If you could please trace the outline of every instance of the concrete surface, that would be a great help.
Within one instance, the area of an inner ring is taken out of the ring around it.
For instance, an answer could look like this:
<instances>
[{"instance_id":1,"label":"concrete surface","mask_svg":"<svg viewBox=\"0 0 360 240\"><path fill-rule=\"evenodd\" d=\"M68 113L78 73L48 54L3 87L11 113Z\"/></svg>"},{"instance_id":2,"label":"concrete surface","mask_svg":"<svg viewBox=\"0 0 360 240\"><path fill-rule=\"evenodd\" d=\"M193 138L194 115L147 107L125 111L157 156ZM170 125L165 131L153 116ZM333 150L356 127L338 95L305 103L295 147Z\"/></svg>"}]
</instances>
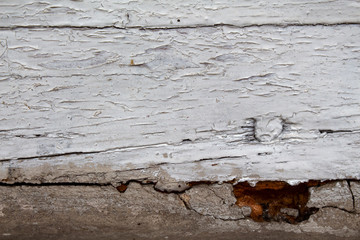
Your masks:
<instances>
[{"instance_id":1,"label":"concrete surface","mask_svg":"<svg viewBox=\"0 0 360 240\"><path fill-rule=\"evenodd\" d=\"M347 181L338 181L327 184L323 186L315 187L310 188L310 198L307 205L309 207L319 207L317 208L326 207L335 207L349 211L354 211L354 205L353 196L348 185Z\"/></svg>"},{"instance_id":2,"label":"concrete surface","mask_svg":"<svg viewBox=\"0 0 360 240\"><path fill-rule=\"evenodd\" d=\"M354 206L357 213L360 213L360 183L357 181L350 181L351 191L353 195L354 199Z\"/></svg>"},{"instance_id":3,"label":"concrete surface","mask_svg":"<svg viewBox=\"0 0 360 240\"><path fill-rule=\"evenodd\" d=\"M0 186L0 239L147 239L291 239L359 239L360 215L344 211L338 208L328 207L321 208L307 220L297 224L290 224L282 222L255 222L251 219L243 217L235 220L232 216L240 211L227 207L235 202L231 190L231 185L198 185L182 193L164 193L155 190L153 184L143 184L132 182L128 186L125 192L121 193L112 186L51 185L47 186ZM187 195L191 199L187 207L181 196Z\"/></svg>"}]
</instances>

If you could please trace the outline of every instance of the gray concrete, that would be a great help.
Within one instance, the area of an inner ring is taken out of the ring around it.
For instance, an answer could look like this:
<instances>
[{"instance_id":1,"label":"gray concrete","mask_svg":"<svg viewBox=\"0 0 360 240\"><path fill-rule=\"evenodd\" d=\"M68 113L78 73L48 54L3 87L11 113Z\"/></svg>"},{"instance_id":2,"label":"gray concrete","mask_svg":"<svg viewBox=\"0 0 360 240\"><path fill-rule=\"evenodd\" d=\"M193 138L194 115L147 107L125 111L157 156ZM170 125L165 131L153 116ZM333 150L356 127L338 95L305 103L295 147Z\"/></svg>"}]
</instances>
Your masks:
<instances>
[{"instance_id":1,"label":"gray concrete","mask_svg":"<svg viewBox=\"0 0 360 240\"><path fill-rule=\"evenodd\" d=\"M314 187L310 189L311 196L307 205L309 207L314 207L318 208L325 207L334 207L347 210L348 211L354 211L353 198L348 183L345 181L338 181L334 182L318 187Z\"/></svg>"},{"instance_id":2,"label":"gray concrete","mask_svg":"<svg viewBox=\"0 0 360 240\"><path fill-rule=\"evenodd\" d=\"M350 181L351 190L354 197L354 203L355 209L357 213L360 213L360 182L356 181Z\"/></svg>"},{"instance_id":3,"label":"gray concrete","mask_svg":"<svg viewBox=\"0 0 360 240\"><path fill-rule=\"evenodd\" d=\"M227 185L203 185L195 187L185 193L191 198L190 207L185 205L178 194L157 192L152 185L142 185L138 183L131 183L123 194L111 186L0 186L0 239L146 239L288 239L359 239L360 215L333 208L322 208L308 220L295 225L285 223L271 222L257 223L248 218L235 220L230 218L237 210L227 208L227 204L234 203ZM208 208L208 214L199 213L200 205L204 209ZM220 197L225 201L224 205L219 202ZM206 196L206 201L201 198Z\"/></svg>"},{"instance_id":4,"label":"gray concrete","mask_svg":"<svg viewBox=\"0 0 360 240\"><path fill-rule=\"evenodd\" d=\"M215 184L210 186L206 185L201 185L195 186L179 196L183 200L187 207L202 215L207 216L211 216L217 219L229 220L244 219L246 214L243 213L242 209L235 205L236 201L235 197L232 193L233 189L231 184Z\"/></svg>"}]
</instances>

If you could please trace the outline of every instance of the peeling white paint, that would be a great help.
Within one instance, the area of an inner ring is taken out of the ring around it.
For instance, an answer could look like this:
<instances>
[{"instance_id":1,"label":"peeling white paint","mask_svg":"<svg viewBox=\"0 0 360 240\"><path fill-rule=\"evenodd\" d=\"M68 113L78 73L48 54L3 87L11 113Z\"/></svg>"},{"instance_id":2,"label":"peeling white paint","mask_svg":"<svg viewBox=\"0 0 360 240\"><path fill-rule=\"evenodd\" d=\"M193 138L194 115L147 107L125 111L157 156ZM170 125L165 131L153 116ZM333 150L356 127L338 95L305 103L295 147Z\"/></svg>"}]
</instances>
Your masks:
<instances>
[{"instance_id":1,"label":"peeling white paint","mask_svg":"<svg viewBox=\"0 0 360 240\"><path fill-rule=\"evenodd\" d=\"M167 180L171 182L207 180L216 181L239 181L282 180L294 183L311 179L360 179L360 139L360 66L360 29L358 23L359 17L356 1L313 1L309 3L294 1L281 2L237 1L230 7L199 1L197 8L187 1L158 4L139 1L127 4L107 1L89 3L61 1L54 3L31 1L22 5L15 1L7 4L1 2L0 28L0 180L12 182L101 182L112 183L135 179ZM155 15L170 6L179 8L177 28L168 29L171 16L160 17ZM131 11L129 22L116 22L114 18ZM164 29L140 29L136 26L159 27ZM276 26L295 23L297 26ZM285 14L291 8L294 14ZM261 24L265 26L240 27ZM206 21L200 16L210 16ZM135 3L143 4L139 9ZM347 13L339 15L339 10Z\"/></svg>"}]
</instances>

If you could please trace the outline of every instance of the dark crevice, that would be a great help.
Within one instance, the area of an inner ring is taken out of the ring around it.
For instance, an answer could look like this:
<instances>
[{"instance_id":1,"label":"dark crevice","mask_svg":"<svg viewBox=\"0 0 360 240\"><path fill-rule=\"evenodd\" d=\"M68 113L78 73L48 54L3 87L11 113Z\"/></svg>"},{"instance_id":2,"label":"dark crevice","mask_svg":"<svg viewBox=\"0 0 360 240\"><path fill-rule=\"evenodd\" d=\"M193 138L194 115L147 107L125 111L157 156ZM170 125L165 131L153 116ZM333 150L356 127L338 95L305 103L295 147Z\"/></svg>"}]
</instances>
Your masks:
<instances>
[{"instance_id":1,"label":"dark crevice","mask_svg":"<svg viewBox=\"0 0 360 240\"><path fill-rule=\"evenodd\" d=\"M23 160L41 159L46 158L67 156L74 155L82 155L103 153L118 150L125 150L131 148L154 147L165 144L169 144L164 142L165 143L157 143L145 145L131 146L117 147L95 151L90 151L86 152L78 151L61 153L47 154L34 156L13 158L5 159L0 159L0 161ZM250 142L261 142L261 139L258 139L256 135L256 129L255 127L257 119L253 118L249 118L248 121L250 121L250 126L241 126L241 128L246 128L250 129L248 134L245 135L245 141ZM322 129L317 130L321 133L325 133L329 134L334 133L350 133L356 131L350 130L340 130ZM203 161L216 160L230 158L241 158L245 156L224 156L217 158L206 158L192 161L195 162L199 162ZM283 127L280 135L289 128L289 123L282 119L282 123ZM26 137L29 138L33 138L44 137L47 135L41 134L37 134ZM183 139L181 142L182 144L194 142L190 139ZM164 163L160 163L155 165L172 164L166 162ZM21 137L25 138L26 136L20 135L16 135L17 137ZM261 155L268 155L266 154L258 153Z\"/></svg>"},{"instance_id":2,"label":"dark crevice","mask_svg":"<svg viewBox=\"0 0 360 240\"><path fill-rule=\"evenodd\" d=\"M205 158L197 160L191 161L194 162L210 161L218 160L227 159L236 159L243 158L246 156L244 155L237 155L233 156L229 155L230 156L224 156L213 158Z\"/></svg>"},{"instance_id":3,"label":"dark crevice","mask_svg":"<svg viewBox=\"0 0 360 240\"><path fill-rule=\"evenodd\" d=\"M198 185L209 185L216 184L219 182L213 181L191 181L193 182L189 182L188 185L191 187ZM228 183L227 181L226 183Z\"/></svg>"},{"instance_id":4,"label":"dark crevice","mask_svg":"<svg viewBox=\"0 0 360 240\"><path fill-rule=\"evenodd\" d=\"M93 154L104 153L118 150L122 150L147 147L154 147L165 144L169 144L167 143L155 143L157 144L142 145L134 146L118 147L112 148L96 151L80 152L82 151L76 152L77 151L71 152L52 154L47 154L35 156L24 157L14 158L4 159L0 159L0 163L1 161L22 160L41 159L55 157L59 157L73 155L84 155ZM194 162L208 161L215 160L227 159L236 158L241 158L245 157L245 155L242 155L238 156L225 156L214 158L205 158L191 161ZM156 166L164 165L168 164L171 165L180 164L184 164L182 163L175 163L163 162L151 166L149 167ZM184 141L187 142L189 141Z\"/></svg>"},{"instance_id":5,"label":"dark crevice","mask_svg":"<svg viewBox=\"0 0 360 240\"><path fill-rule=\"evenodd\" d=\"M273 153L271 152L260 152L262 153L257 153L258 156L263 156L270 155Z\"/></svg>"},{"instance_id":6,"label":"dark crevice","mask_svg":"<svg viewBox=\"0 0 360 240\"><path fill-rule=\"evenodd\" d=\"M161 193L168 194L176 194L176 195L184 193L186 190L189 190L187 189L182 191L165 190L161 190L157 188L154 187L154 190Z\"/></svg>"},{"instance_id":7,"label":"dark crevice","mask_svg":"<svg viewBox=\"0 0 360 240\"><path fill-rule=\"evenodd\" d=\"M0 182L0 186L10 187L21 186L31 186L36 187L36 186L40 187L45 186L113 186L109 183L87 183L69 182L60 182L42 183L44 182L38 183L20 182L10 183L4 182Z\"/></svg>"},{"instance_id":8,"label":"dark crevice","mask_svg":"<svg viewBox=\"0 0 360 240\"><path fill-rule=\"evenodd\" d=\"M0 161L20 160L28 160L35 159L39 158L39 159L43 158L56 157L72 155L79 155L94 154L108 151L106 150L102 150L100 151L99 151L79 152L72 152L62 153L54 154L40 155L36 156L22 157L11 159L1 159Z\"/></svg>"},{"instance_id":9,"label":"dark crevice","mask_svg":"<svg viewBox=\"0 0 360 240\"><path fill-rule=\"evenodd\" d=\"M143 186L147 185L151 185L154 190L158 192L165 193L174 193L170 191L169 192L165 191L162 191L156 188L155 186L157 182L152 181L144 179L142 180L129 180L124 183L121 183L115 187L120 193L125 193L130 183L137 183ZM173 192L176 193L180 193L178 192Z\"/></svg>"},{"instance_id":10,"label":"dark crevice","mask_svg":"<svg viewBox=\"0 0 360 240\"><path fill-rule=\"evenodd\" d=\"M210 161L214 161L226 159L232 159L237 160L237 159L246 157L246 155L236 155L232 156L224 156L212 158L205 158L194 160L183 162L176 163L166 162L158 163L151 166L149 167L154 167L166 165L180 165L185 164L190 162L193 163L203 162Z\"/></svg>"},{"instance_id":11,"label":"dark crevice","mask_svg":"<svg viewBox=\"0 0 360 240\"><path fill-rule=\"evenodd\" d=\"M49 135L47 134L34 134L30 135L14 135L14 137L22 138L27 139L31 139L43 137L47 137Z\"/></svg>"},{"instance_id":12,"label":"dark crevice","mask_svg":"<svg viewBox=\"0 0 360 240\"><path fill-rule=\"evenodd\" d=\"M268 74L256 75L248 77L246 77L238 79L232 80L235 81L248 81L255 80L263 78L267 78L272 76L276 74L273 73L266 73Z\"/></svg>"},{"instance_id":13,"label":"dark crevice","mask_svg":"<svg viewBox=\"0 0 360 240\"><path fill-rule=\"evenodd\" d=\"M193 211L199 214L199 213L193 210L187 201L185 201L185 199L180 195L179 194L179 198L183 203L184 205L187 210Z\"/></svg>"},{"instance_id":14,"label":"dark crevice","mask_svg":"<svg viewBox=\"0 0 360 240\"><path fill-rule=\"evenodd\" d=\"M353 210L356 211L356 208L355 197L352 190L350 180L346 180L351 194L352 196L353 206Z\"/></svg>"},{"instance_id":15,"label":"dark crevice","mask_svg":"<svg viewBox=\"0 0 360 240\"><path fill-rule=\"evenodd\" d=\"M309 188L321 186L335 181L337 180L328 180L324 181L316 180L310 180L307 182L301 183L298 185L292 186L285 182L277 181L266 181L258 182L255 187L251 187L248 182L241 182L235 185L234 186L234 194L237 199L236 205L240 207L249 206L252 210L250 218L255 221L260 222L264 221L269 222L273 221L280 222L286 222L292 224L296 224L309 219L310 216L318 212L320 208L310 207L306 206L310 196ZM164 193L173 193L177 194L187 209L203 216L208 216L225 221L237 221L245 218L233 219L221 218L211 215L202 214L193 209L188 202L181 194L189 189L187 189L182 192L176 192L158 191ZM209 181L197 181L186 183L190 188L197 185L206 185L219 184L219 182ZM282 208L298 209L299 213L298 216L292 216L285 213L280 213ZM248 188L253 188L252 192L247 191L239 193L239 186L243 185ZM355 213L345 209L333 207L349 213ZM225 182L226 183L234 184L236 180ZM222 197L215 194L218 198ZM245 200L246 203L240 202ZM260 206L261 212L258 211Z\"/></svg>"},{"instance_id":16,"label":"dark crevice","mask_svg":"<svg viewBox=\"0 0 360 240\"><path fill-rule=\"evenodd\" d=\"M103 153L118 150L122 150L138 148L149 147L155 147L161 145L168 144L164 142L165 143L157 143L145 145L130 146L118 147L111 148L102 150L94 151L83 152L81 151L67 152L63 153L47 154L34 156L24 157L14 158L4 159L0 159L0 161L22 160L40 159L44 158L57 157L72 155L83 155L92 154Z\"/></svg>"},{"instance_id":17,"label":"dark crevice","mask_svg":"<svg viewBox=\"0 0 360 240\"><path fill-rule=\"evenodd\" d=\"M355 25L359 25L360 22L340 22L338 23L286 23L278 24L274 23L260 24L253 24L241 25L218 23L220 24L205 25L199 24L201 25L177 26L146 26L148 27L133 25L135 26L127 26L121 27L113 25L103 26L83 26L61 25L46 25L48 26L40 25L23 25L11 26L7 27L1 26L0 30L5 30L28 29L69 29L67 28L83 30L96 29L117 29L121 30L132 29L147 30L151 30L158 31L156 30L189 29L200 28L223 27L241 28L262 27L276 27L285 28L289 27L322 26L326 27L329 26L334 26Z\"/></svg>"},{"instance_id":18,"label":"dark crevice","mask_svg":"<svg viewBox=\"0 0 360 240\"><path fill-rule=\"evenodd\" d=\"M249 133L245 136L245 140L249 142L249 143L258 142L260 141L257 139L255 131L256 131L256 126L255 128L256 122L257 120L254 118L247 118L249 119L245 119L249 122L249 126L241 126L241 128L245 128L249 129Z\"/></svg>"},{"instance_id":19,"label":"dark crevice","mask_svg":"<svg viewBox=\"0 0 360 240\"><path fill-rule=\"evenodd\" d=\"M321 133L325 133L329 134L334 133L350 133L355 131L351 130L340 130L324 129L319 129L320 134Z\"/></svg>"},{"instance_id":20,"label":"dark crevice","mask_svg":"<svg viewBox=\"0 0 360 240\"><path fill-rule=\"evenodd\" d=\"M189 189L192 187L187 188L183 190L160 190L160 189L155 187L155 183L154 185L154 190L161 193L170 194L181 194L185 192L187 192L185 191Z\"/></svg>"},{"instance_id":21,"label":"dark crevice","mask_svg":"<svg viewBox=\"0 0 360 240\"><path fill-rule=\"evenodd\" d=\"M325 206L321 208L324 209L329 208L338 209L345 212L352 214L357 213L354 211L350 211L346 209L334 206Z\"/></svg>"},{"instance_id":22,"label":"dark crevice","mask_svg":"<svg viewBox=\"0 0 360 240\"><path fill-rule=\"evenodd\" d=\"M238 183L234 187L234 194L237 199L236 204L240 207L248 206L252 209L250 217L256 222L269 221L276 221L280 222L283 221L294 224L307 220L310 216L319 210L316 208L309 208L306 206L310 196L309 188L325 184L319 181L309 181L298 185L292 186L285 182L279 181L263 181L258 183L253 187L247 182ZM281 209L291 209L297 213L296 216L281 212Z\"/></svg>"}]
</instances>

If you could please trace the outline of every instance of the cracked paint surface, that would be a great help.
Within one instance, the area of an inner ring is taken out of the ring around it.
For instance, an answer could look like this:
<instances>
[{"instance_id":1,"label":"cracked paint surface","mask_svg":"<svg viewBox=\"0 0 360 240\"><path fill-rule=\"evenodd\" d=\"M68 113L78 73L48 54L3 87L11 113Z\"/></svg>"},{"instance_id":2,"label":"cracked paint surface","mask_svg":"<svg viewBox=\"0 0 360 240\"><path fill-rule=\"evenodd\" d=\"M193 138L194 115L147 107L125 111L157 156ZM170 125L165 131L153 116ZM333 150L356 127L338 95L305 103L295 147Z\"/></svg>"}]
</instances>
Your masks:
<instances>
[{"instance_id":1,"label":"cracked paint surface","mask_svg":"<svg viewBox=\"0 0 360 240\"><path fill-rule=\"evenodd\" d=\"M20 239L24 236L39 239L62 235L67 239L142 239L180 239L199 239L244 237L250 239L261 239L270 235L280 240L286 232L288 239L301 239L311 233L311 239L359 239L360 170L360 113L359 61L360 57L360 3L350 0L292 1L194 1L121 1L107 0L90 2L61 0L54 2L31 0L15 0L10 2L0 0L0 238Z\"/></svg>"},{"instance_id":2,"label":"cracked paint surface","mask_svg":"<svg viewBox=\"0 0 360 240\"><path fill-rule=\"evenodd\" d=\"M359 113L360 91L358 82L359 38L359 5L353 1L313 1L309 2L285 1L234 1L230 3L199 1L195 3L187 1L154 2L134 1L127 3L110 0L85 4L81 1L58 1L54 3L32 0L0 3L0 20L0 114L0 181L5 182L54 183L59 182L98 183L107 184L146 179L163 183L201 181L254 181L277 180L294 184L312 179L359 179L359 142ZM178 10L168 13L170 7Z\"/></svg>"},{"instance_id":3,"label":"cracked paint surface","mask_svg":"<svg viewBox=\"0 0 360 240\"><path fill-rule=\"evenodd\" d=\"M194 28L141 30L137 29L56 28L38 28L0 29L3 37L0 71L1 120L0 178L12 182L115 182L126 181L126 172L133 171L133 180L145 177L155 180L182 181L228 181L234 179L241 181L279 180L292 182L333 179L359 179L359 162L354 160L359 157L359 113L360 91L358 81L359 37L357 24L332 26L258 26L246 27L224 26Z\"/></svg>"}]
</instances>

